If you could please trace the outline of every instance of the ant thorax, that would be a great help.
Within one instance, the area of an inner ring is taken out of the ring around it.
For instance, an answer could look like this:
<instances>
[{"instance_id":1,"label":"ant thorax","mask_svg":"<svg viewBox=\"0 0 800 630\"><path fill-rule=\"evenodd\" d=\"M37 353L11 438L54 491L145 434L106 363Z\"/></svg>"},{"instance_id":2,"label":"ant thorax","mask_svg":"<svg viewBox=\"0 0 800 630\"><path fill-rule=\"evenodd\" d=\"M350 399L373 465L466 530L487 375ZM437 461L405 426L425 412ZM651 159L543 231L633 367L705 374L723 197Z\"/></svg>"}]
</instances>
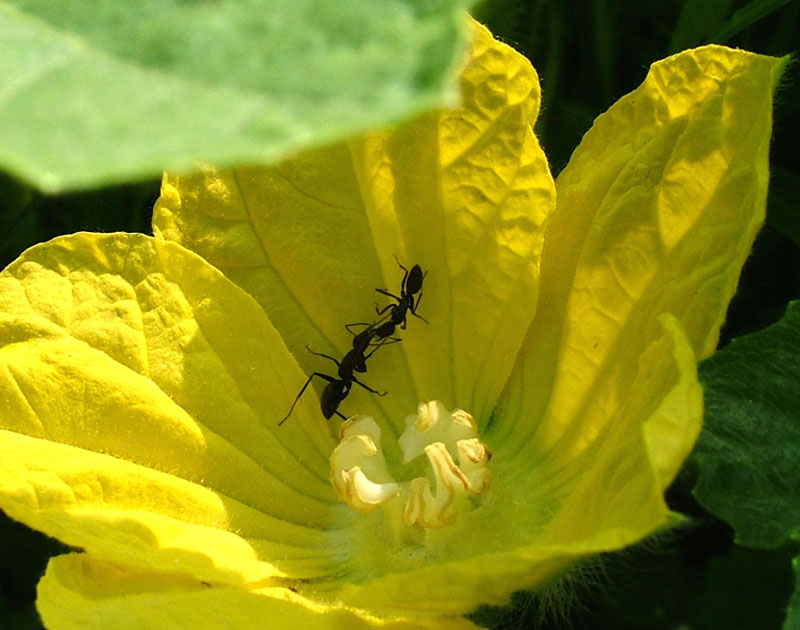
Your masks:
<instances>
[{"instance_id":1,"label":"ant thorax","mask_svg":"<svg viewBox=\"0 0 800 630\"><path fill-rule=\"evenodd\" d=\"M398 440L405 464L416 464L423 455L427 458L427 471L421 476L399 482L390 470L382 450L380 428L373 418L366 416L354 416L343 423L340 430L341 441L330 457L332 483L340 499L360 514L367 515L380 508L397 545L412 543L424 545L430 532L441 530L454 523L481 504L489 490L491 478L487 465L492 455L479 439L477 425L470 414L460 409L449 413L438 400L419 404L418 413L407 417L405 430Z\"/></svg>"}]
</instances>

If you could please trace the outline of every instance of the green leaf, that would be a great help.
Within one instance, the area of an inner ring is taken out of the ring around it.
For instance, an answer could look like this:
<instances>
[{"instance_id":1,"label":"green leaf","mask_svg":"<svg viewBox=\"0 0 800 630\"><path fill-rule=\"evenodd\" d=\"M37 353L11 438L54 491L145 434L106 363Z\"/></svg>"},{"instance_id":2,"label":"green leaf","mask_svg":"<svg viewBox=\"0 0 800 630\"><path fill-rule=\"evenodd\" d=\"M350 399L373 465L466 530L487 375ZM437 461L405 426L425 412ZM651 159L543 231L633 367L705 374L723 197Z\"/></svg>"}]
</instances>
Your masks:
<instances>
[{"instance_id":1,"label":"green leaf","mask_svg":"<svg viewBox=\"0 0 800 630\"><path fill-rule=\"evenodd\" d=\"M736 11L726 23L708 39L708 43L724 43L732 37L765 17L782 6L789 3L791 0L752 0L748 4Z\"/></svg>"},{"instance_id":2,"label":"green leaf","mask_svg":"<svg viewBox=\"0 0 800 630\"><path fill-rule=\"evenodd\" d=\"M788 541L800 538L800 432L800 303L792 301L782 320L765 329L733 340L729 346L700 364L699 374L706 394L706 420L695 451L700 470L694 494L704 507L733 526L738 543L752 547L776 548ZM788 607L784 630L800 630L800 582L796 576L795 590ZM795 558L794 565L797 574L799 558Z\"/></svg>"},{"instance_id":3,"label":"green leaf","mask_svg":"<svg viewBox=\"0 0 800 630\"><path fill-rule=\"evenodd\" d=\"M451 101L457 96L454 71L466 44L465 0L339 0L219 0L215 2L144 0L121 2L64 2L60 0L0 0L0 166L50 192L160 175L162 169L188 170L202 160L220 166L274 161L298 149L333 141L366 129L387 124Z\"/></svg>"},{"instance_id":4,"label":"green leaf","mask_svg":"<svg viewBox=\"0 0 800 630\"><path fill-rule=\"evenodd\" d=\"M800 434L800 302L792 302L781 321L759 332L736 339L729 346L700 365L700 377L706 389L706 423L695 452L701 468L694 494L707 509L733 525L738 543L755 547L776 548L789 539L798 540L800 534ZM784 630L800 630L800 582L796 576L795 592L788 607ZM800 559L794 558L796 574Z\"/></svg>"},{"instance_id":5,"label":"green leaf","mask_svg":"<svg viewBox=\"0 0 800 630\"><path fill-rule=\"evenodd\" d=\"M790 535L800 530L800 395L800 302L792 302L781 321L761 331L736 339L728 346L701 364L699 374L705 390L706 413L705 426L694 453L701 466L694 494L704 507L733 526L738 544L763 548L775 548L787 540Z\"/></svg>"}]
</instances>

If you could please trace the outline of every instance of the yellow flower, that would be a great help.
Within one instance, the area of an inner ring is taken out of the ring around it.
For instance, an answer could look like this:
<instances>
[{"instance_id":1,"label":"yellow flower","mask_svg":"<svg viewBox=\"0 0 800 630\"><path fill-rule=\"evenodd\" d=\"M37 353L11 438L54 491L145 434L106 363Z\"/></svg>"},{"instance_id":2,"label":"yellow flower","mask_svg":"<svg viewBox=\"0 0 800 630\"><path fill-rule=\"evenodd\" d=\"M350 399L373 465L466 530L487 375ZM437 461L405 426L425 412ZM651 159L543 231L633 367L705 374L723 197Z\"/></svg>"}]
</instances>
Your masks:
<instances>
[{"instance_id":1,"label":"yellow flower","mask_svg":"<svg viewBox=\"0 0 800 630\"><path fill-rule=\"evenodd\" d=\"M782 61L711 45L655 63L645 83L598 118L555 185L532 129L540 102L537 76L526 60L475 25L472 56L462 72L462 109L431 114L399 128L300 156L276 167L166 177L154 217L155 238L132 234L76 234L31 248L0 275L0 506L8 515L82 550L52 559L39 588L38 607L46 626L54 630L132 628L471 628L464 615L482 604L503 604L513 591L538 587L590 554L622 548L671 523L662 495L698 436L703 408L695 361L712 353L738 274L765 212L772 93ZM353 420L325 422L311 387L282 426L277 425L310 373L336 367L304 348L342 358L353 342L343 325L375 320L374 303L393 303L374 288L399 294L402 275L394 256L407 267L418 264L426 271L418 311L397 334L403 341L378 348L358 380L388 394L379 397L356 385L338 409Z\"/></svg>"}]
</instances>

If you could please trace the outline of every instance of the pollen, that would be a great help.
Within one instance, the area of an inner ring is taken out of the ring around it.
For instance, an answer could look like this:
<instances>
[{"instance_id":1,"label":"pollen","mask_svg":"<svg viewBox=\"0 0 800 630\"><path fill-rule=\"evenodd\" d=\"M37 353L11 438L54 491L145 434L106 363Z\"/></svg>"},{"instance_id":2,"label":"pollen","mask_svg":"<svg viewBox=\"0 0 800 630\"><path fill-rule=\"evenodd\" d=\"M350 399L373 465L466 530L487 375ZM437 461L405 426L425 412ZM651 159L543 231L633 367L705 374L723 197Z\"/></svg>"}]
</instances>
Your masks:
<instances>
[{"instance_id":1,"label":"pollen","mask_svg":"<svg viewBox=\"0 0 800 630\"><path fill-rule=\"evenodd\" d=\"M477 425L470 414L461 409L449 412L439 400L420 403L417 412L407 417L405 430L397 441L403 457L392 472L382 449L380 428L373 418L366 416L353 416L341 425L341 441L330 456L332 484L340 499L360 514L369 514L380 507L396 532L400 529L407 529L405 538L419 539L424 530L441 529L456 522L460 516L477 508L489 490L491 478L487 465L492 456L479 438ZM412 477L409 470L423 473Z\"/></svg>"}]
</instances>

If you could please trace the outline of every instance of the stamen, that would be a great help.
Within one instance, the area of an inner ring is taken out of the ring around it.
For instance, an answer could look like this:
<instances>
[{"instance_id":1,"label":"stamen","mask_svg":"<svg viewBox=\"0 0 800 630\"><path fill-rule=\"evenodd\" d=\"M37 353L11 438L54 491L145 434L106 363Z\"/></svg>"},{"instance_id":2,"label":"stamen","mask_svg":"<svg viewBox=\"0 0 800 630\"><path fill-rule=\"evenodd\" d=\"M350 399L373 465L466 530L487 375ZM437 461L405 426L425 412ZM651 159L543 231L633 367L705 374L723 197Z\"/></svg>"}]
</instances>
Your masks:
<instances>
[{"instance_id":1,"label":"stamen","mask_svg":"<svg viewBox=\"0 0 800 630\"><path fill-rule=\"evenodd\" d=\"M342 440L330 457L331 467L331 481L339 497L356 511L363 514L370 513L382 503L400 493L400 487L391 477L380 445L381 429L371 417L363 416L355 416L342 423L340 431Z\"/></svg>"},{"instance_id":2,"label":"stamen","mask_svg":"<svg viewBox=\"0 0 800 630\"><path fill-rule=\"evenodd\" d=\"M403 457L403 464L408 464L424 453L428 460L425 475L398 482L391 474L381 447L381 431L376 422L368 416L355 416L342 423L340 443L331 455L331 480L339 497L358 513L367 514L381 506L387 519L391 520L391 528L396 531L402 525L413 530L439 529L456 522L461 515L475 509L489 489L492 476L486 465L492 456L477 434L477 425L470 414L460 408L450 413L439 400L420 403L417 414L406 417L406 428L398 441ZM419 531L409 531L407 538L420 540Z\"/></svg>"}]
</instances>

